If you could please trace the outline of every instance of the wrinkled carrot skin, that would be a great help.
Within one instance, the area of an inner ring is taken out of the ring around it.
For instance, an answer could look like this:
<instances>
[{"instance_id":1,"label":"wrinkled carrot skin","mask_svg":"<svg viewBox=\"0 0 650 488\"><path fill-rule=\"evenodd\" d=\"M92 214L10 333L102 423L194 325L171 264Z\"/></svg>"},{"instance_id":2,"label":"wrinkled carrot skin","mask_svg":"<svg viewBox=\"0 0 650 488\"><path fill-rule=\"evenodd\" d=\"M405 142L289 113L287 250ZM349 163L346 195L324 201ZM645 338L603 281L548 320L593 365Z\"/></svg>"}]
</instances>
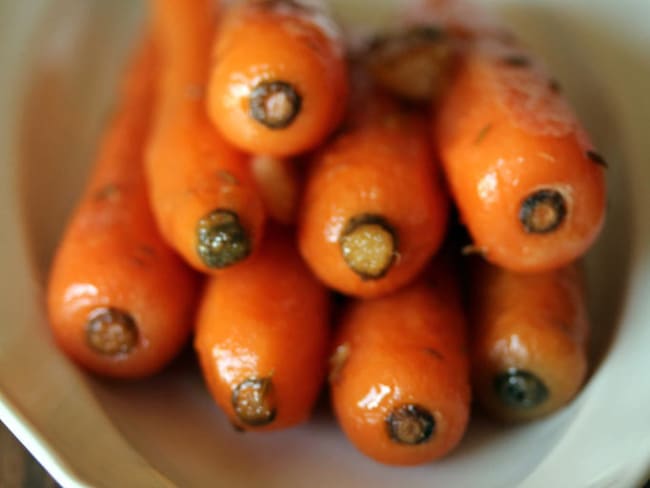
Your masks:
<instances>
[{"instance_id":1,"label":"wrinkled carrot skin","mask_svg":"<svg viewBox=\"0 0 650 488\"><path fill-rule=\"evenodd\" d=\"M385 99L370 97L351 119L351 129L341 135L321 151L310 164L299 217L298 237L301 253L317 276L330 287L343 293L360 297L371 297L392 292L413 279L439 247L446 231L449 204L429 142L424 121L417 115L401 110ZM385 275L378 279L365 279L354 272L343 259L339 242L347 222L361 213L382 215L395 230L398 244L394 262Z\"/></svg>"},{"instance_id":2,"label":"wrinkled carrot skin","mask_svg":"<svg viewBox=\"0 0 650 488\"><path fill-rule=\"evenodd\" d=\"M459 443L467 427L470 407L470 389L466 323L460 303L458 287L450 267L441 265L439 259L434 274L426 279L421 279L392 295L370 300L352 302L344 312L335 340L335 350L348 352L332 360L333 368L330 373L331 400L337 420L350 441L363 453L380 463L405 466L430 462L447 454ZM435 421L434 433L428 441L413 446L397 442L390 437L386 419L395 408L406 403L413 403L431 412Z\"/></svg>"},{"instance_id":3,"label":"wrinkled carrot skin","mask_svg":"<svg viewBox=\"0 0 650 488\"><path fill-rule=\"evenodd\" d=\"M125 79L118 110L103 139L90 180L69 222L55 255L47 290L49 322L57 343L78 364L97 374L117 378L140 378L156 373L174 357L185 343L191 330L193 309L197 293L197 277L164 243L158 232L148 204L143 167L144 145L148 132L154 95L155 63L153 50L149 44L133 63ZM114 355L103 355L91 349L85 331L92 312L111 307L127 312L135 322L139 341L129 353Z\"/></svg>"},{"instance_id":4,"label":"wrinkled carrot skin","mask_svg":"<svg viewBox=\"0 0 650 488\"><path fill-rule=\"evenodd\" d=\"M301 259L293 241L293 235L288 230L271 227L258 256L208 282L200 304L194 345L201 363L204 378L215 401L237 427L247 430L266 431L284 429L303 422L309 417L324 380L329 333L328 325L329 299L327 290L317 282ZM249 378L270 378L273 384L276 411L273 420L265 425L247 425L238 418L233 407L233 394L238 384Z\"/></svg>"},{"instance_id":5,"label":"wrinkled carrot skin","mask_svg":"<svg viewBox=\"0 0 650 488\"><path fill-rule=\"evenodd\" d=\"M466 52L460 66L435 118L434 136L451 191L476 247L482 249L485 258L495 264L514 271L528 272L543 271L566 265L587 251L599 234L605 218L606 188L603 167L595 161L592 146L572 111L558 92L558 85L522 49L495 41L486 40L476 44ZM559 192L565 200L566 216L555 230L544 233L527 232L520 219L521 205L530 194L543 189L551 189Z\"/></svg>"},{"instance_id":6,"label":"wrinkled carrot skin","mask_svg":"<svg viewBox=\"0 0 650 488\"><path fill-rule=\"evenodd\" d=\"M347 70L342 40L335 34L320 28L309 16L327 14L323 13L313 14L291 5L291 1L242 2L231 9L220 24L214 45L212 70L210 75L208 109L212 121L232 144L248 152L283 157L295 155L315 148L336 128L345 113L348 90ZM301 108L294 120L286 127L278 129L268 128L250 116L249 96L259 82L280 80L293 85L301 99Z\"/></svg>"},{"instance_id":7,"label":"wrinkled carrot skin","mask_svg":"<svg viewBox=\"0 0 650 488\"><path fill-rule=\"evenodd\" d=\"M587 370L586 344L589 332L583 277L578 266L574 264L557 270L535 274L519 274L500 269L476 258L471 267L470 308L473 382L477 398L486 411L495 418L507 422L531 420L548 414L562 407L576 395L584 381ZM495 377L509 368L514 368L532 373L544 383L548 391L548 399L533 408L510 408L499 399L495 389Z\"/></svg>"},{"instance_id":8,"label":"wrinkled carrot skin","mask_svg":"<svg viewBox=\"0 0 650 488\"><path fill-rule=\"evenodd\" d=\"M219 273L203 261L197 251L197 225L202 218L216 209L230 210L236 214L249 238L253 253L262 238L265 217L263 205L255 187L246 158L223 140L207 118L204 93L208 71L210 43L214 34L215 17L214 2L207 0L186 1L174 0L151 0L155 38L161 54L161 75L159 100L156 112L156 121L147 154L147 172L153 210L164 238L195 268L206 273Z\"/></svg>"}]
</instances>

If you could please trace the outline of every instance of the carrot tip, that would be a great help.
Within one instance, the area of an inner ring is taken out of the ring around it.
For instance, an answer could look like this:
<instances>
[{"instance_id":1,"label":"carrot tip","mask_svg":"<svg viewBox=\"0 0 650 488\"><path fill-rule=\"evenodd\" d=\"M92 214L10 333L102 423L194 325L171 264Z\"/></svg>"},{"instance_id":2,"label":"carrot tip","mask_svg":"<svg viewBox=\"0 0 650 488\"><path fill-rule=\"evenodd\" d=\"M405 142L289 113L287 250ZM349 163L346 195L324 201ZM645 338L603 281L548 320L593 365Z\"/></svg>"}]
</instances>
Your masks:
<instances>
[{"instance_id":1,"label":"carrot tip","mask_svg":"<svg viewBox=\"0 0 650 488\"><path fill-rule=\"evenodd\" d=\"M86 327L86 337L89 347L100 354L108 356L114 356L127 354L136 346L138 339L138 331L134 320L130 315L120 310L113 308L101 308L94 310L90 315Z\"/></svg>"},{"instance_id":2,"label":"carrot tip","mask_svg":"<svg viewBox=\"0 0 650 488\"><path fill-rule=\"evenodd\" d=\"M237 214L229 210L219 209L211 212L200 220L197 227L197 236L198 240L197 249L199 256L205 265L211 268L224 268L234 264L246 258L251 253L251 244L247 234L240 222Z\"/></svg>"},{"instance_id":3,"label":"carrot tip","mask_svg":"<svg viewBox=\"0 0 650 488\"><path fill-rule=\"evenodd\" d=\"M548 387L533 373L515 368L510 368L505 372L500 374L495 377L493 385L498 398L505 406L515 409L528 409L536 407L546 401L549 395Z\"/></svg>"},{"instance_id":4,"label":"carrot tip","mask_svg":"<svg viewBox=\"0 0 650 488\"><path fill-rule=\"evenodd\" d=\"M288 127L300 113L302 104L302 98L291 84L283 81L263 81L256 85L250 96L250 114L252 118L268 128L273 129L282 129Z\"/></svg>"},{"instance_id":5,"label":"carrot tip","mask_svg":"<svg viewBox=\"0 0 650 488\"><path fill-rule=\"evenodd\" d=\"M562 223L566 216L567 210L564 198L561 193L555 190L548 189L544 189L535 192L527 197L522 204L520 208L519 219L527 233L542 234L548 233L557 229Z\"/></svg>"},{"instance_id":6,"label":"carrot tip","mask_svg":"<svg viewBox=\"0 0 650 488\"><path fill-rule=\"evenodd\" d=\"M397 241L395 229L380 215L363 214L350 219L340 239L340 246L343 257L348 266L364 280L378 279L384 276L389 270L394 262L397 251Z\"/></svg>"},{"instance_id":7,"label":"carrot tip","mask_svg":"<svg viewBox=\"0 0 650 488\"><path fill-rule=\"evenodd\" d=\"M262 426L270 424L276 417L275 397L273 384L271 378L248 378L240 383L234 390L232 394L232 405L239 420L245 424L251 426Z\"/></svg>"},{"instance_id":8,"label":"carrot tip","mask_svg":"<svg viewBox=\"0 0 650 488\"><path fill-rule=\"evenodd\" d=\"M430 440L435 430L435 420L432 414L426 409L417 405L411 404L404 404L393 410L386 419L389 435L392 440L400 444L415 445L422 444Z\"/></svg>"}]
</instances>

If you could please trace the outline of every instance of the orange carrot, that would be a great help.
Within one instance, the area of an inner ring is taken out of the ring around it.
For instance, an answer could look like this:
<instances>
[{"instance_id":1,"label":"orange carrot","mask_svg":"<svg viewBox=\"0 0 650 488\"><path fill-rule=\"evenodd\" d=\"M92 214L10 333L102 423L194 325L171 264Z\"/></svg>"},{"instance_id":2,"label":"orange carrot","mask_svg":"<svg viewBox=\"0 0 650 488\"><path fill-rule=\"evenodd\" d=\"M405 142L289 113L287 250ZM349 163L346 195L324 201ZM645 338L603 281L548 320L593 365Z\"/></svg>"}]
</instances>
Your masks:
<instances>
[{"instance_id":1,"label":"orange carrot","mask_svg":"<svg viewBox=\"0 0 650 488\"><path fill-rule=\"evenodd\" d=\"M331 287L344 293L364 297L375 296L393 291L412 280L438 248L446 230L448 207L447 197L441 185L424 124L418 115L400 110L395 104L380 97L370 97L352 118L353 127L320 152L309 169L299 220L299 245L303 256L320 279Z\"/></svg>"},{"instance_id":2,"label":"orange carrot","mask_svg":"<svg viewBox=\"0 0 650 488\"><path fill-rule=\"evenodd\" d=\"M345 112L347 93L347 78L343 44L337 29L330 18L323 12L290 0L263 0L251 2L242 2L231 9L221 23L214 47L214 61L209 84L209 113L213 122L230 142L248 152L284 156L294 155L315 148L337 126Z\"/></svg>"},{"instance_id":3,"label":"orange carrot","mask_svg":"<svg viewBox=\"0 0 650 488\"><path fill-rule=\"evenodd\" d=\"M249 430L274 430L286 428L302 422L308 418L324 380L328 338L328 295L326 289L316 281L300 258L291 234L286 230L270 229L258 256L235 268L227 270L209 282L203 296L198 316L195 344L206 382L216 402L238 428Z\"/></svg>"},{"instance_id":4,"label":"orange carrot","mask_svg":"<svg viewBox=\"0 0 650 488\"><path fill-rule=\"evenodd\" d=\"M453 274L439 260L433 279L422 279L390 296L352 303L344 314L335 342L335 352L331 359L330 379L332 404L338 421L349 439L361 452L382 463L397 465L413 465L428 462L445 455L457 445L466 429L469 418L470 392L465 320L461 309L457 286Z\"/></svg>"},{"instance_id":5,"label":"orange carrot","mask_svg":"<svg viewBox=\"0 0 650 488\"><path fill-rule=\"evenodd\" d=\"M210 0L179 1L175 0L151 0L156 38L162 57L162 65L156 121L148 152L147 171L153 209L163 236L192 266L201 271L210 273L237 263L249 256L257 247L261 238L264 219L263 205L254 185L246 159L225 143L211 125L205 112L203 94L208 73L209 57L209 44L214 34L215 15Z\"/></svg>"},{"instance_id":6,"label":"orange carrot","mask_svg":"<svg viewBox=\"0 0 650 488\"><path fill-rule=\"evenodd\" d=\"M516 271L542 271L565 265L584 253L596 239L604 222L606 193L602 158L595 151L571 110L558 92L558 86L534 60L519 47L491 39L476 44L466 52L435 121L435 137L452 194L477 248L481 249L486 259L500 266Z\"/></svg>"},{"instance_id":7,"label":"orange carrot","mask_svg":"<svg viewBox=\"0 0 650 488\"><path fill-rule=\"evenodd\" d=\"M162 241L148 205L143 168L143 153L152 111L155 74L154 50L148 44L134 62L125 80L120 108L104 137L90 181L66 229L53 263L47 291L49 321L56 340L62 349L78 364L98 374L120 378L136 378L151 375L166 365L182 347L190 333L197 288L196 277Z\"/></svg>"},{"instance_id":8,"label":"orange carrot","mask_svg":"<svg viewBox=\"0 0 650 488\"><path fill-rule=\"evenodd\" d=\"M252 160L252 170L268 215L276 221L285 225L294 225L297 216L300 193L300 179L295 161L265 156L255 156Z\"/></svg>"},{"instance_id":9,"label":"orange carrot","mask_svg":"<svg viewBox=\"0 0 650 488\"><path fill-rule=\"evenodd\" d=\"M556 270L535 274L520 274L497 268L478 259L473 263L471 287L471 307L473 380L476 394L483 407L496 418L506 421L532 420L561 408L574 397L584 381L587 369L586 346L588 326L583 279L576 264Z\"/></svg>"}]
</instances>

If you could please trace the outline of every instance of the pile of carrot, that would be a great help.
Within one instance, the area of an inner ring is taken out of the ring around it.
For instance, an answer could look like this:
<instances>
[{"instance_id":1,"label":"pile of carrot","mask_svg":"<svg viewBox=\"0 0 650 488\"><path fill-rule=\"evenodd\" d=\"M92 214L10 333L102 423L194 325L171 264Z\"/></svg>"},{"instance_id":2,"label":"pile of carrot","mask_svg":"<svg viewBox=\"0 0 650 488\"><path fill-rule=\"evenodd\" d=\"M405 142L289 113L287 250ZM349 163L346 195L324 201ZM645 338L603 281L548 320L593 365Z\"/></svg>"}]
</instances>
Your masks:
<instances>
[{"instance_id":1,"label":"pile of carrot","mask_svg":"<svg viewBox=\"0 0 650 488\"><path fill-rule=\"evenodd\" d=\"M151 24L124 78L118 109L103 139L90 180L64 233L52 267L47 295L50 323L55 340L72 360L98 375L126 379L143 378L162 371L192 337L207 388L235 428L247 431L282 430L307 420L325 384L338 425L359 450L380 463L413 466L443 457L459 444L467 428L473 399L491 417L506 422L531 421L564 407L581 390L588 368L586 351L589 329L581 259L597 238L605 219L605 164L545 68L509 33L486 22L471 22L456 13L459 2L431 1L417 22L406 21L353 49L327 9L293 0L244 0L217 6L213 0L150 0Z\"/></svg>"}]
</instances>

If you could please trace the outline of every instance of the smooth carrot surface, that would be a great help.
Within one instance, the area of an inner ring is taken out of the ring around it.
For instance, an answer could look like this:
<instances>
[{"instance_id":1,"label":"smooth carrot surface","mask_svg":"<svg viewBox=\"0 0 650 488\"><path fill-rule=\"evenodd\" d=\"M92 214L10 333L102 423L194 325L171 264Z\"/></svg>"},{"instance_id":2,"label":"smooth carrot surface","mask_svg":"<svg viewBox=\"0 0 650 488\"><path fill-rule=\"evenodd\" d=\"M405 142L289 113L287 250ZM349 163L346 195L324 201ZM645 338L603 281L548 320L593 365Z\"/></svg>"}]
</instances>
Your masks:
<instances>
[{"instance_id":1,"label":"smooth carrot surface","mask_svg":"<svg viewBox=\"0 0 650 488\"><path fill-rule=\"evenodd\" d=\"M265 218L263 204L254 184L246 158L227 144L213 127L206 115L204 95L210 56L210 44L213 36L216 13L210 0L181 1L175 0L151 0L156 39L161 55L161 77L155 125L148 150L147 171L153 209L163 236L194 268L207 273L213 273L244 260L255 251L261 240Z\"/></svg>"},{"instance_id":2,"label":"smooth carrot surface","mask_svg":"<svg viewBox=\"0 0 650 488\"><path fill-rule=\"evenodd\" d=\"M254 2L241 2L230 9L220 24L214 47L213 66L210 76L208 107L212 121L229 141L238 147L249 152L277 156L290 156L315 148L336 128L345 112L348 88L347 73L343 42L336 26L326 13L293 1L283 0L267 0Z\"/></svg>"},{"instance_id":3,"label":"smooth carrot surface","mask_svg":"<svg viewBox=\"0 0 650 488\"><path fill-rule=\"evenodd\" d=\"M155 54L151 45L146 45L133 63L125 79L118 110L103 139L89 183L74 212L55 255L47 291L49 322L57 343L74 361L97 374L120 378L138 378L156 373L172 359L185 343L190 333L197 290L196 276L164 243L158 232L148 204L144 175L144 146L151 118L156 71Z\"/></svg>"},{"instance_id":4,"label":"smooth carrot surface","mask_svg":"<svg viewBox=\"0 0 650 488\"><path fill-rule=\"evenodd\" d=\"M253 175L256 182L268 216L283 225L292 225L296 223L301 189L301 178L295 160L265 156L253 156L251 163Z\"/></svg>"},{"instance_id":5,"label":"smooth carrot surface","mask_svg":"<svg viewBox=\"0 0 650 488\"><path fill-rule=\"evenodd\" d=\"M559 92L559 85L521 48L492 40L485 40L468 49L435 118L435 138L452 194L477 248L481 249L487 260L514 271L542 271L566 265L587 251L598 235L604 222L606 195L603 160L594 150L583 129Z\"/></svg>"},{"instance_id":6,"label":"smooth carrot surface","mask_svg":"<svg viewBox=\"0 0 650 488\"><path fill-rule=\"evenodd\" d=\"M295 246L292 233L285 229L270 229L258 255L240 266L226 271L209 282L203 295L198 316L195 345L207 385L216 402L238 428L246 430L276 430L290 427L308 419L324 380L329 333L328 323L329 299L327 291L311 274L301 259Z\"/></svg>"},{"instance_id":7,"label":"smooth carrot surface","mask_svg":"<svg viewBox=\"0 0 650 488\"><path fill-rule=\"evenodd\" d=\"M362 108L352 116L352 127L320 152L310 164L299 217L299 244L302 255L319 278L329 286L343 293L363 297L375 296L393 291L411 281L439 247L445 234L448 214L448 199L442 184L423 120L417 115L385 99L370 97L367 108Z\"/></svg>"},{"instance_id":8,"label":"smooth carrot surface","mask_svg":"<svg viewBox=\"0 0 650 488\"><path fill-rule=\"evenodd\" d=\"M506 421L530 420L550 413L563 406L575 396L584 381L587 370L586 344L589 330L585 301L583 278L577 265L573 264L557 270L535 274L519 274L500 269L477 258L472 264L471 281L471 328L473 379L476 395L483 407L495 418Z\"/></svg>"},{"instance_id":9,"label":"smooth carrot surface","mask_svg":"<svg viewBox=\"0 0 650 488\"><path fill-rule=\"evenodd\" d=\"M330 381L331 399L336 418L350 441L362 452L378 462L395 465L414 465L429 462L447 454L460 442L468 424L470 404L469 358L467 352L467 331L455 278L446 266L438 266L432 278L422 279L392 295L374 299L354 302L345 310L335 341L334 353L331 358Z\"/></svg>"}]
</instances>

